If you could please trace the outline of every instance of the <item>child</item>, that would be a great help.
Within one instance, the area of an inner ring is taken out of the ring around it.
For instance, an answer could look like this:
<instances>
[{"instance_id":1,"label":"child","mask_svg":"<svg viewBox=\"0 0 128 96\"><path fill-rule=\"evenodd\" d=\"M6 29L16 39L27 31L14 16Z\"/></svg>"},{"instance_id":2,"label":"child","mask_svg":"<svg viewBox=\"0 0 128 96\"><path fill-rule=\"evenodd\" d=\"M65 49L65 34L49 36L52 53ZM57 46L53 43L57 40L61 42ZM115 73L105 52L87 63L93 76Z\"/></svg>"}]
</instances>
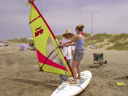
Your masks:
<instances>
[{"instance_id":1,"label":"child","mask_svg":"<svg viewBox=\"0 0 128 96\"><path fill-rule=\"evenodd\" d=\"M71 65L72 56L74 55L74 46L71 46L63 48L63 52L66 57L67 58L70 65ZM67 32L62 35L64 38L58 43L61 44L66 43L67 42L72 40L70 40L74 35L75 34L71 33L70 29L68 29L65 31ZM60 79L62 83L63 82L67 80L68 78L68 76L62 75L60 75ZM60 65L63 65L62 60L60 60Z\"/></svg>"},{"instance_id":2,"label":"child","mask_svg":"<svg viewBox=\"0 0 128 96\"><path fill-rule=\"evenodd\" d=\"M74 39L68 42L64 43L62 47L66 46L64 47L72 46L76 46L75 51L75 53L73 57L72 68L74 76L74 81L70 82L70 84L77 84L78 83L77 79L81 79L80 76L80 70L81 72L80 64L82 57L83 59L84 53L83 47L84 43L84 36L82 35L84 26L82 23L82 25L78 25L75 29L77 34L74 38ZM78 78L77 76L77 72L78 70ZM71 43L76 42L73 44ZM77 70L76 69L77 67Z\"/></svg>"}]
</instances>

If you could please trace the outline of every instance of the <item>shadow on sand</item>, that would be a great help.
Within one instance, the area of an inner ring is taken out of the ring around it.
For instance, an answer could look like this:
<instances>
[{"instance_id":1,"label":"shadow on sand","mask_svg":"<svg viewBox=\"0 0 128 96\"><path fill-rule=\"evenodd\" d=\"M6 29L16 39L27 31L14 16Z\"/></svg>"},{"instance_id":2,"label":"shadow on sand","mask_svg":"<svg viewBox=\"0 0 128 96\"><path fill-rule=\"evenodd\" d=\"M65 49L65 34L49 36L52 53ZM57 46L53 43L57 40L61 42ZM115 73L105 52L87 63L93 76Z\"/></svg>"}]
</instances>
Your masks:
<instances>
[{"instance_id":1,"label":"shadow on sand","mask_svg":"<svg viewBox=\"0 0 128 96\"><path fill-rule=\"evenodd\" d=\"M49 89L50 90L54 91L59 85L60 82L56 80L47 80L43 81L29 80L21 79L13 78L15 79L11 79L11 80L24 83L31 84L39 86L42 86Z\"/></svg>"},{"instance_id":2,"label":"shadow on sand","mask_svg":"<svg viewBox=\"0 0 128 96\"><path fill-rule=\"evenodd\" d=\"M97 69L101 67L102 66L88 66L88 68L97 68Z\"/></svg>"},{"instance_id":3,"label":"shadow on sand","mask_svg":"<svg viewBox=\"0 0 128 96\"><path fill-rule=\"evenodd\" d=\"M122 77L114 78L115 80L126 79L128 80L128 78L125 76Z\"/></svg>"},{"instance_id":4,"label":"shadow on sand","mask_svg":"<svg viewBox=\"0 0 128 96\"><path fill-rule=\"evenodd\" d=\"M52 91L56 91L55 90L60 84L58 83L61 83L57 80L46 80L41 82L41 81L32 80L28 80L22 79L14 78L9 80L20 82L23 83L31 84L39 86L42 86ZM75 96L81 96L86 89L86 87L82 92ZM90 85L86 86L89 87L89 86Z\"/></svg>"}]
</instances>

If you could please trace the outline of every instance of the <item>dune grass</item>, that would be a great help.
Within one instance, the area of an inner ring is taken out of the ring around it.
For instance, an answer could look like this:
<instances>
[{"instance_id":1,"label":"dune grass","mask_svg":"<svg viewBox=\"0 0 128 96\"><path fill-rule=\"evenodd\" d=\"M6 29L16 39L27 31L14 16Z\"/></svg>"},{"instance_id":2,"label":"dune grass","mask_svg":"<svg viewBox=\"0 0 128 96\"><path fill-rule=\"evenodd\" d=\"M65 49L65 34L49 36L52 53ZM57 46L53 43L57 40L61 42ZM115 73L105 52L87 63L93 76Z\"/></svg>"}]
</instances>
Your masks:
<instances>
[{"instance_id":1,"label":"dune grass","mask_svg":"<svg viewBox=\"0 0 128 96\"><path fill-rule=\"evenodd\" d=\"M106 33L98 33L100 34L96 34L92 36L89 36L89 37L85 39L85 43L84 46L87 47L88 45L92 45L102 42L104 42L105 39L109 39L114 36L111 35Z\"/></svg>"},{"instance_id":2,"label":"dune grass","mask_svg":"<svg viewBox=\"0 0 128 96\"><path fill-rule=\"evenodd\" d=\"M127 40L128 36L128 34L124 33L120 34L113 35L115 36L108 41L109 42L114 43L118 41L123 40L123 41Z\"/></svg>"},{"instance_id":3,"label":"dune grass","mask_svg":"<svg viewBox=\"0 0 128 96\"><path fill-rule=\"evenodd\" d=\"M83 32L85 33L83 33L85 37L85 40L84 47L91 46L89 45L93 46L94 44L101 43L103 44L101 44L96 47L97 48L102 48L107 45L110 45L112 42L114 45L107 48L107 50L115 49L116 50L128 50L128 34L125 33L112 35L110 34L105 33L101 33L93 35L92 35L88 33ZM34 42L33 40L25 40L25 38L20 38L22 39L11 40L9 41L16 43L29 43L27 44L31 43L35 43ZM55 37L59 40L58 41L62 40L63 36L62 35L58 35ZM102 43L103 42L104 42L105 38L106 39L109 41L106 43ZM75 37L70 38L72 39Z\"/></svg>"},{"instance_id":4,"label":"dune grass","mask_svg":"<svg viewBox=\"0 0 128 96\"><path fill-rule=\"evenodd\" d=\"M63 36L61 35L57 35L56 37L58 40L59 41L63 39ZM83 32L84 36L85 37L89 37L91 34ZM72 40L75 36L71 38Z\"/></svg>"},{"instance_id":5,"label":"dune grass","mask_svg":"<svg viewBox=\"0 0 128 96\"><path fill-rule=\"evenodd\" d=\"M96 47L96 49L103 48L105 46L105 42L104 44L100 44L100 45Z\"/></svg>"},{"instance_id":6,"label":"dune grass","mask_svg":"<svg viewBox=\"0 0 128 96\"><path fill-rule=\"evenodd\" d=\"M125 43L117 41L114 45L107 48L107 50L115 49L116 50L128 50L128 41L124 42Z\"/></svg>"},{"instance_id":7,"label":"dune grass","mask_svg":"<svg viewBox=\"0 0 128 96\"><path fill-rule=\"evenodd\" d=\"M31 43L34 43L34 40L23 40L20 39L16 40L10 40L10 42L17 43L29 43L27 44Z\"/></svg>"},{"instance_id":8,"label":"dune grass","mask_svg":"<svg viewBox=\"0 0 128 96\"><path fill-rule=\"evenodd\" d=\"M102 48L106 46L106 45L110 45L112 43L108 42L106 43L104 43L97 46L96 49Z\"/></svg>"},{"instance_id":9,"label":"dune grass","mask_svg":"<svg viewBox=\"0 0 128 96\"><path fill-rule=\"evenodd\" d=\"M59 41L63 39L63 36L61 35L57 35L56 37L58 40Z\"/></svg>"},{"instance_id":10,"label":"dune grass","mask_svg":"<svg viewBox=\"0 0 128 96\"><path fill-rule=\"evenodd\" d=\"M89 37L91 34L83 32L84 36L85 37Z\"/></svg>"}]
</instances>

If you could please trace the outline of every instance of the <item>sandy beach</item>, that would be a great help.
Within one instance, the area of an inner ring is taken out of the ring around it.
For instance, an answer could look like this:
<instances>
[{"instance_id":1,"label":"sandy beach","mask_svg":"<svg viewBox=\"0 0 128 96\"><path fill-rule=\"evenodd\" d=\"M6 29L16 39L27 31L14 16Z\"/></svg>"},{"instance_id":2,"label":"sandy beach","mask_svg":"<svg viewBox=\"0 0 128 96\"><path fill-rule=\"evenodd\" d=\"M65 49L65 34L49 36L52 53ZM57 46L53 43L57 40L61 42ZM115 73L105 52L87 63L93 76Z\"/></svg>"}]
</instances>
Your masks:
<instances>
[{"instance_id":1,"label":"sandy beach","mask_svg":"<svg viewBox=\"0 0 128 96\"><path fill-rule=\"evenodd\" d=\"M10 46L4 47L0 47L0 96L50 96L52 93L60 84L61 83L58 74L49 73L45 72L39 72L38 60L37 59L36 51L27 50L25 51L21 51L18 43L9 43ZM91 49L87 48L85 52L84 58L81 63L82 72L83 71L88 70L92 72L92 79L88 87L81 93L77 96L128 96L128 79L124 77L128 74L128 51L104 50L106 49ZM100 67L97 65L94 66L93 61L93 53L101 53L103 52L104 54L104 60L107 60L107 64L105 64ZM127 86L119 86L115 83L120 82L127 84L125 85Z\"/></svg>"}]
</instances>

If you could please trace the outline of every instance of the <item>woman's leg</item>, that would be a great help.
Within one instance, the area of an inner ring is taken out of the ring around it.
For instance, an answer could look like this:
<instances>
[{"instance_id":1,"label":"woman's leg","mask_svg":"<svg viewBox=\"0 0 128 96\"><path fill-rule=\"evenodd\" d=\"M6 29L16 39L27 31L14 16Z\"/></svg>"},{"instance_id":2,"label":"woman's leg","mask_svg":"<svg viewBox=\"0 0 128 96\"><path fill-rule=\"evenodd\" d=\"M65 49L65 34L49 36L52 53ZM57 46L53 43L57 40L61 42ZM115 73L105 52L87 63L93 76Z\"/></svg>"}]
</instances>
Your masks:
<instances>
[{"instance_id":1,"label":"woman's leg","mask_svg":"<svg viewBox=\"0 0 128 96\"><path fill-rule=\"evenodd\" d=\"M81 67L80 69L80 64L81 60L79 61L78 61L77 65L78 77L77 79L82 79L80 77Z\"/></svg>"},{"instance_id":2,"label":"woman's leg","mask_svg":"<svg viewBox=\"0 0 128 96\"><path fill-rule=\"evenodd\" d=\"M77 68L76 70L77 66L77 63L78 65L79 61L73 60L72 65L72 69L74 77L74 81L70 82L70 84L74 84L78 83L77 78Z\"/></svg>"}]
</instances>

